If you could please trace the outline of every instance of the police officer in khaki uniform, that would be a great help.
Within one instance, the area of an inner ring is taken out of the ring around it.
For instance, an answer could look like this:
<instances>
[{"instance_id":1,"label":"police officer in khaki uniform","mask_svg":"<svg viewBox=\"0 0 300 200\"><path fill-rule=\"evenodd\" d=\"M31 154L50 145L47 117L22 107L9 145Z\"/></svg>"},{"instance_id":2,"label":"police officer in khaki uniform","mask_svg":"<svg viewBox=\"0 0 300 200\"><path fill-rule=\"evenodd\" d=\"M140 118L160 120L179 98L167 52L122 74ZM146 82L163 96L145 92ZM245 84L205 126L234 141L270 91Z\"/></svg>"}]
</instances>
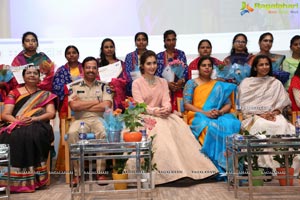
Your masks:
<instances>
[{"instance_id":1,"label":"police officer in khaki uniform","mask_svg":"<svg viewBox=\"0 0 300 200\"><path fill-rule=\"evenodd\" d=\"M113 100L112 92L108 86L96 80L96 78L98 75L98 65L97 60L93 57L88 57L84 59L82 64L83 68L84 76L83 80L71 86L69 93L69 102L70 108L74 111L75 121L73 121L68 131L69 135L68 142L70 144L76 143L79 139L79 132L80 122L84 122L86 132L90 132L94 133L97 139L101 139L105 138L105 130L103 125L99 119L99 117L102 117L106 107L111 108ZM100 173L105 171L105 160L97 160L97 179L104 179L103 174L101 177ZM80 175L78 171L78 161L73 161L74 167L75 175ZM73 184L77 184L77 177L74 177Z\"/></svg>"}]
</instances>

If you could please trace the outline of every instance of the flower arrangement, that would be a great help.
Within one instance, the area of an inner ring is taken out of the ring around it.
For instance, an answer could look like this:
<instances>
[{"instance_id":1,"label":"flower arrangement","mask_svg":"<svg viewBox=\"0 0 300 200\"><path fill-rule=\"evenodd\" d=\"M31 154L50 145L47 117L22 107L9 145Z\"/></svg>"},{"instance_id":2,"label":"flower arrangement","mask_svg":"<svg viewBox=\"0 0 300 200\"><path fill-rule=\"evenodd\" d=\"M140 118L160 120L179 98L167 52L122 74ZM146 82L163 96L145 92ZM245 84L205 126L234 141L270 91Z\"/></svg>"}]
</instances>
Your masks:
<instances>
[{"instance_id":1,"label":"flower arrangement","mask_svg":"<svg viewBox=\"0 0 300 200\"><path fill-rule=\"evenodd\" d=\"M173 61L169 62L169 65L172 66L178 66L185 67L185 63L178 59L174 59Z\"/></svg>"},{"instance_id":2,"label":"flower arrangement","mask_svg":"<svg viewBox=\"0 0 300 200\"><path fill-rule=\"evenodd\" d=\"M104 113L103 116L104 121L102 120L100 121L102 121L105 128L106 132L115 131L121 131L123 128L123 124L121 118L121 116L122 110L120 109L119 108L114 111L112 109L108 108L106 108Z\"/></svg>"},{"instance_id":3,"label":"flower arrangement","mask_svg":"<svg viewBox=\"0 0 300 200\"><path fill-rule=\"evenodd\" d=\"M174 60L168 63L171 68L171 69L179 79L180 79L184 78L184 73L186 66L186 64L180 60L178 59L174 59Z\"/></svg>"},{"instance_id":4,"label":"flower arrangement","mask_svg":"<svg viewBox=\"0 0 300 200\"><path fill-rule=\"evenodd\" d=\"M144 103L136 103L132 97L128 97L125 101L122 102L123 106L124 106L125 110L123 114L121 109L116 109L114 112L111 108L106 108L102 118L98 118L103 124L105 128L108 139L110 137L109 134L115 132L121 132L125 126L128 130L129 128L129 132L137 132L140 134L140 138L141 136L140 129L144 129L152 130L156 123L156 120L146 116L142 114L146 113L146 107L147 105Z\"/></svg>"}]
</instances>

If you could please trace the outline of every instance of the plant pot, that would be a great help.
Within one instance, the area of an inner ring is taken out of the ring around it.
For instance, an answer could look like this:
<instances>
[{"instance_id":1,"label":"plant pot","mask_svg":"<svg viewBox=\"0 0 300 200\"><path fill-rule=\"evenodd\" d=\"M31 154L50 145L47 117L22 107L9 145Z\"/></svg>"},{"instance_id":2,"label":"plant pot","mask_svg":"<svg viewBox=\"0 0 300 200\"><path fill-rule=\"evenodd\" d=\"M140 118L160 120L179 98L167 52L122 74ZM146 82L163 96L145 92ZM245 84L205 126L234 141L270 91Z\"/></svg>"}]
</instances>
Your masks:
<instances>
[{"instance_id":1,"label":"plant pot","mask_svg":"<svg viewBox=\"0 0 300 200\"><path fill-rule=\"evenodd\" d=\"M264 179L255 179L257 180L253 180L252 183L253 186L263 186L264 181L262 180ZM263 170L261 169L257 170L253 170L252 172L252 176L254 177L261 176L263 175Z\"/></svg>"},{"instance_id":2,"label":"plant pot","mask_svg":"<svg viewBox=\"0 0 300 200\"><path fill-rule=\"evenodd\" d=\"M108 143L116 142L120 142L120 139L121 131L109 131L107 135L107 139Z\"/></svg>"},{"instance_id":3,"label":"plant pot","mask_svg":"<svg viewBox=\"0 0 300 200\"><path fill-rule=\"evenodd\" d=\"M123 140L126 142L140 142L142 138L142 133L140 132L125 132L123 135Z\"/></svg>"},{"instance_id":4,"label":"plant pot","mask_svg":"<svg viewBox=\"0 0 300 200\"><path fill-rule=\"evenodd\" d=\"M277 177L278 176L285 176L286 174L286 168L276 168ZM286 178L285 177L281 179L279 179L279 182L280 186L287 186ZM293 176L294 174L294 168L288 168L289 174L289 176ZM293 186L293 177L291 178L288 177L289 182L289 186Z\"/></svg>"},{"instance_id":5,"label":"plant pot","mask_svg":"<svg viewBox=\"0 0 300 200\"><path fill-rule=\"evenodd\" d=\"M120 174L112 173L113 180L124 180L128 179L128 174ZM123 190L127 189L127 183L114 183L114 189L117 190Z\"/></svg>"}]
</instances>

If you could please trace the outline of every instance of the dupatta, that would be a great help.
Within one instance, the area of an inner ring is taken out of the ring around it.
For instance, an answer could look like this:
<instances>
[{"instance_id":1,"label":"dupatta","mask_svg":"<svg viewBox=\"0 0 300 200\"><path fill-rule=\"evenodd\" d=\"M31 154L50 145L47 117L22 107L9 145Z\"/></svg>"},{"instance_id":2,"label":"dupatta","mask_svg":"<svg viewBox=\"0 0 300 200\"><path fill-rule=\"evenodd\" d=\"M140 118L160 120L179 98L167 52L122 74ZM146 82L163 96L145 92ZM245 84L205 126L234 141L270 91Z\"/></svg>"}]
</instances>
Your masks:
<instances>
[{"instance_id":1,"label":"dupatta","mask_svg":"<svg viewBox=\"0 0 300 200\"><path fill-rule=\"evenodd\" d=\"M21 116L30 117L34 116L38 116L44 113L45 111L44 107L50 102L57 97L53 94L51 92L40 90L39 90L34 93L30 95L28 94L22 95L16 100L15 107L13 111L12 115L16 117ZM10 134L15 127L19 126L23 126L27 125L19 121L16 121L11 123L7 126L0 129L0 134L4 132L5 131Z\"/></svg>"}]
</instances>

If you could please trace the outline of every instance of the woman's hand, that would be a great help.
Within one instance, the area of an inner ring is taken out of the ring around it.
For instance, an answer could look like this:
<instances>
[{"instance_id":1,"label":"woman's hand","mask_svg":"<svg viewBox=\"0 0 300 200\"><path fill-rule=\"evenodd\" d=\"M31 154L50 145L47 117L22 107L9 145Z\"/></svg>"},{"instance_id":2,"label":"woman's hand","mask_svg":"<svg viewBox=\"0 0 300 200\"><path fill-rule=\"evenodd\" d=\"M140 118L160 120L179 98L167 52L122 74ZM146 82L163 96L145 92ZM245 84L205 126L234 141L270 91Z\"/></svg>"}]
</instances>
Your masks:
<instances>
[{"instance_id":1,"label":"woman's hand","mask_svg":"<svg viewBox=\"0 0 300 200\"><path fill-rule=\"evenodd\" d=\"M203 113L209 118L215 119L218 118L218 117L223 115L223 111L214 109L211 110Z\"/></svg>"},{"instance_id":2,"label":"woman's hand","mask_svg":"<svg viewBox=\"0 0 300 200\"><path fill-rule=\"evenodd\" d=\"M30 117L24 116L26 117L22 116L18 116L17 119L18 121L24 124L28 125L32 123L33 122L32 117Z\"/></svg>"},{"instance_id":3,"label":"woman's hand","mask_svg":"<svg viewBox=\"0 0 300 200\"><path fill-rule=\"evenodd\" d=\"M169 89L173 92L175 92L180 89L177 84L178 83L172 82L168 82Z\"/></svg>"},{"instance_id":4,"label":"woman's hand","mask_svg":"<svg viewBox=\"0 0 300 200\"><path fill-rule=\"evenodd\" d=\"M110 81L109 86L112 92L115 92L115 88L113 84L112 84Z\"/></svg>"},{"instance_id":5,"label":"woman's hand","mask_svg":"<svg viewBox=\"0 0 300 200\"><path fill-rule=\"evenodd\" d=\"M155 116L163 118L167 118L170 114L170 110L168 108L163 107L155 109L153 113L154 115Z\"/></svg>"},{"instance_id":6,"label":"woman's hand","mask_svg":"<svg viewBox=\"0 0 300 200\"><path fill-rule=\"evenodd\" d=\"M276 121L276 114L272 112L267 112L265 113L257 115L267 120L272 121Z\"/></svg>"},{"instance_id":7,"label":"woman's hand","mask_svg":"<svg viewBox=\"0 0 300 200\"><path fill-rule=\"evenodd\" d=\"M185 79L181 79L176 82L176 87L177 85L178 90L184 87L185 83Z\"/></svg>"}]
</instances>

